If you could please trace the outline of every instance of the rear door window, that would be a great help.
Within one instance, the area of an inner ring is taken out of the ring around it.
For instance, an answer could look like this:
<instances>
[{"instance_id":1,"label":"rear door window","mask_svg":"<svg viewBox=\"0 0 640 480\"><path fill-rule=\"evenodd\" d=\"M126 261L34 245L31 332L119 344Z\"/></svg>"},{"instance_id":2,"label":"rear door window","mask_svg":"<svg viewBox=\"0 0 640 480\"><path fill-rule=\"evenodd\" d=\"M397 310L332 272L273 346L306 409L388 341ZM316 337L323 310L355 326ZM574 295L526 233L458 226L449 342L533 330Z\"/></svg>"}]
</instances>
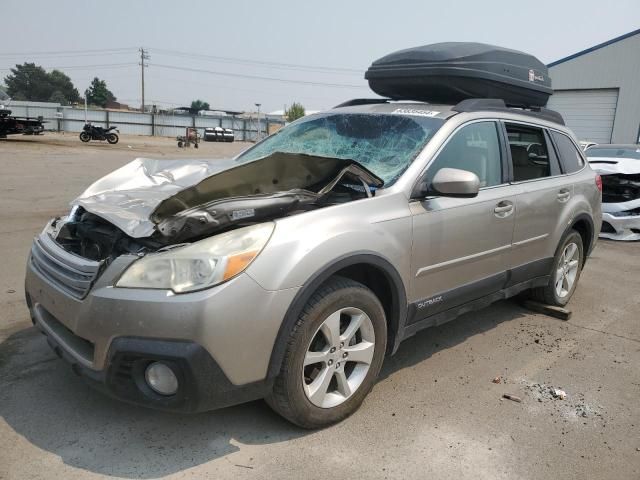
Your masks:
<instances>
[{"instance_id":1,"label":"rear door window","mask_svg":"<svg viewBox=\"0 0 640 480\"><path fill-rule=\"evenodd\" d=\"M552 130L551 134L557 147L564 173L572 173L581 170L585 164L582 156L569 137L563 134L553 131Z\"/></svg>"},{"instance_id":2,"label":"rear door window","mask_svg":"<svg viewBox=\"0 0 640 480\"><path fill-rule=\"evenodd\" d=\"M518 182L543 178L559 174L556 163L552 162L549 152L549 147L543 129L539 128L515 124L505 123L512 161L514 181Z\"/></svg>"}]
</instances>

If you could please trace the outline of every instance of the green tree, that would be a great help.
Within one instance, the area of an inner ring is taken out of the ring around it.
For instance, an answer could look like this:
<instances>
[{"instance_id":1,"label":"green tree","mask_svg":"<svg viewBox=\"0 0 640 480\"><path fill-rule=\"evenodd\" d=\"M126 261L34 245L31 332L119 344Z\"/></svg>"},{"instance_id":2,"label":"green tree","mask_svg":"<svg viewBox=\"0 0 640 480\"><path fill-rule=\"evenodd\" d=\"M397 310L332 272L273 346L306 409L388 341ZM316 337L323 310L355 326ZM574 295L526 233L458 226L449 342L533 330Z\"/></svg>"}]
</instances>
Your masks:
<instances>
[{"instance_id":1,"label":"green tree","mask_svg":"<svg viewBox=\"0 0 640 480\"><path fill-rule=\"evenodd\" d=\"M105 81L101 80L97 77L94 77L89 88L85 92L88 104L100 106L104 108L111 101L115 101L116 99L115 95L108 89Z\"/></svg>"},{"instance_id":2,"label":"green tree","mask_svg":"<svg viewBox=\"0 0 640 480\"><path fill-rule=\"evenodd\" d=\"M78 90L74 86L70 78L62 72L58 70L53 70L48 74L52 85L52 92L49 101L60 103L64 105L79 101L80 97ZM55 94L57 100L52 100Z\"/></svg>"},{"instance_id":3,"label":"green tree","mask_svg":"<svg viewBox=\"0 0 640 480\"><path fill-rule=\"evenodd\" d=\"M7 89L7 94L16 100L43 101L50 101L51 96L56 92L60 92L56 97L60 99L64 98L64 104L78 101L79 95L70 78L60 71L55 70L49 73L43 68L32 63L25 63L11 68L11 73L4 79Z\"/></svg>"},{"instance_id":4,"label":"green tree","mask_svg":"<svg viewBox=\"0 0 640 480\"><path fill-rule=\"evenodd\" d=\"M203 101L199 99L198 99L191 102L191 107L190 107L192 111L210 110L210 106L208 102Z\"/></svg>"},{"instance_id":5,"label":"green tree","mask_svg":"<svg viewBox=\"0 0 640 480\"><path fill-rule=\"evenodd\" d=\"M60 90L55 90L49 99L49 102L55 103L59 103L62 105L66 105L67 103L66 97L64 95Z\"/></svg>"},{"instance_id":6,"label":"green tree","mask_svg":"<svg viewBox=\"0 0 640 480\"><path fill-rule=\"evenodd\" d=\"M299 103L295 102L285 111L285 118L287 122L292 122L304 116L305 116L305 109L303 105Z\"/></svg>"}]
</instances>

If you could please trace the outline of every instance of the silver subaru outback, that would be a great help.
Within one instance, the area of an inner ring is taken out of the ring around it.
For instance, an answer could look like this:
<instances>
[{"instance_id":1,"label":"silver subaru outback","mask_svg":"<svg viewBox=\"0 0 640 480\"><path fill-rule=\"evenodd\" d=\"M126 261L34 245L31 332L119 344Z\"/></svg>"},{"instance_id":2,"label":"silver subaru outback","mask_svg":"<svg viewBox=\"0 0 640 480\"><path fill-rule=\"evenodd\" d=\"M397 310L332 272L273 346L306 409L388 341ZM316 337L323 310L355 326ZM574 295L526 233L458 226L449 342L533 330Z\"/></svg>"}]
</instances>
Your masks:
<instances>
[{"instance_id":1,"label":"silver subaru outback","mask_svg":"<svg viewBox=\"0 0 640 480\"><path fill-rule=\"evenodd\" d=\"M193 412L264 398L275 410L297 425L315 429L341 420L355 411L375 384L385 356L395 353L402 341L422 329L454 319L457 315L526 291L539 300L552 305L565 305L574 293L585 261L594 247L601 222L601 182L590 168L575 138L555 112L520 110L472 100L453 105L358 100L296 121L231 160L136 160L96 182L73 202L69 216L52 220L34 241L27 267L26 294L32 318L57 354L69 362L74 371L109 394L126 401L167 410Z\"/></svg>"}]
</instances>

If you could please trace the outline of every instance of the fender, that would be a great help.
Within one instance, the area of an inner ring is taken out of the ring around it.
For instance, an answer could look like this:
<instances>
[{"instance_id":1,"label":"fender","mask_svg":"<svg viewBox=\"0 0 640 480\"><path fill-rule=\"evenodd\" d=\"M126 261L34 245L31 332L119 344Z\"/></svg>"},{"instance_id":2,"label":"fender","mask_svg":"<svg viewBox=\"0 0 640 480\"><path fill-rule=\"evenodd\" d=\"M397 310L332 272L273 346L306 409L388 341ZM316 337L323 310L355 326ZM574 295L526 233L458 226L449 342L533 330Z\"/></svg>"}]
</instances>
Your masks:
<instances>
[{"instance_id":1,"label":"fender","mask_svg":"<svg viewBox=\"0 0 640 480\"><path fill-rule=\"evenodd\" d=\"M597 237L599 230L597 231L595 229L592 216L587 213L582 213L575 216L570 223L570 225L566 227L561 237L561 240L565 238L569 231L580 221L584 221L588 226L588 231L587 233L590 238L589 249L585 249L585 253L583 263L583 267L588 257L592 252L596 242Z\"/></svg>"},{"instance_id":2,"label":"fender","mask_svg":"<svg viewBox=\"0 0 640 480\"><path fill-rule=\"evenodd\" d=\"M349 266L357 264L367 264L378 268L385 276L388 282L392 285L391 294L392 303L390 308L392 313L392 318L388 319L390 328L389 338L393 340L391 346L388 345L388 352L393 354L398 348L406 322L408 309L406 292L400 275L392 264L386 259L375 253L367 251L360 251L337 258L327 264L310 278L305 283L295 296L284 317L274 344L267 373L267 378L272 379L277 376L280 371L284 357L288 336L308 300L319 287L328 279L337 272Z\"/></svg>"}]
</instances>

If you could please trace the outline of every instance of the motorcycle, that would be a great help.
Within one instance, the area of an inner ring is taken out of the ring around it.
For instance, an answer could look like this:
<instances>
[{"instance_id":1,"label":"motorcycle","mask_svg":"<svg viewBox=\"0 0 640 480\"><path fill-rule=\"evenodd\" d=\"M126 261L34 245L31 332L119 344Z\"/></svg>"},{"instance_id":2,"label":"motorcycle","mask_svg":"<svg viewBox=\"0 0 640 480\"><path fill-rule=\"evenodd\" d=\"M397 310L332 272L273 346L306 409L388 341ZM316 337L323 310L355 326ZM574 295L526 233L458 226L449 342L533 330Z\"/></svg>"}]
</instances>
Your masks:
<instances>
[{"instance_id":1,"label":"motorcycle","mask_svg":"<svg viewBox=\"0 0 640 480\"><path fill-rule=\"evenodd\" d=\"M118 131L116 126L112 126L106 129L87 123L84 126L82 131L79 136L81 141L85 143L89 142L91 140L106 140L110 144L114 144L118 143L119 138L117 134L112 131L113 130Z\"/></svg>"}]
</instances>

